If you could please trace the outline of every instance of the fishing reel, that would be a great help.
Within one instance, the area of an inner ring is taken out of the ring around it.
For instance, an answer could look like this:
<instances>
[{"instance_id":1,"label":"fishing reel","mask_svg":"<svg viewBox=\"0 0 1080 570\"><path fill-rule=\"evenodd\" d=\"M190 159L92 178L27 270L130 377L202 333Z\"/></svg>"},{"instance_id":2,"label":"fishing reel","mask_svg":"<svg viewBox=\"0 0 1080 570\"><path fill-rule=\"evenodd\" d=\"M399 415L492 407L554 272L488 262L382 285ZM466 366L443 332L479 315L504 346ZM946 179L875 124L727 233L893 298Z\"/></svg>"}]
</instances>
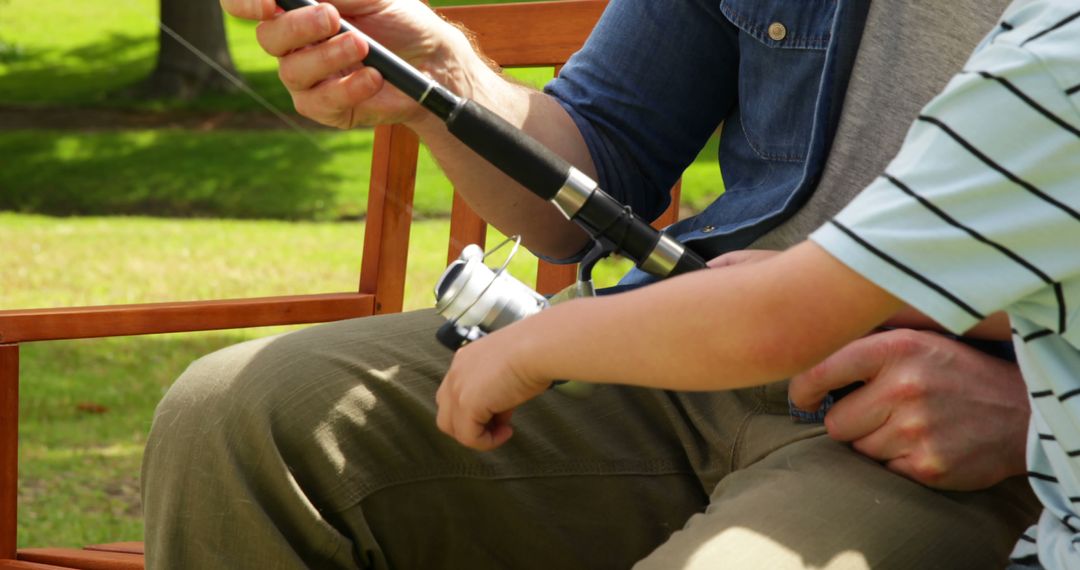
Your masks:
<instances>
[{"instance_id":1,"label":"fishing reel","mask_svg":"<svg viewBox=\"0 0 1080 570\"><path fill-rule=\"evenodd\" d=\"M507 267L520 248L520 237L514 236L505 240L486 253L478 245L470 244L463 249L458 259L451 263L440 278L435 287L436 311L448 321L437 331L436 336L441 344L455 351L466 344L519 320L539 312L562 300L593 295L591 280L583 282L579 273L579 282L549 300L510 274ZM591 393L593 385L578 382L556 381L554 387L561 392L577 397L583 397ZM512 241L513 245L506 258L498 268L493 270L484 261Z\"/></svg>"}]
</instances>

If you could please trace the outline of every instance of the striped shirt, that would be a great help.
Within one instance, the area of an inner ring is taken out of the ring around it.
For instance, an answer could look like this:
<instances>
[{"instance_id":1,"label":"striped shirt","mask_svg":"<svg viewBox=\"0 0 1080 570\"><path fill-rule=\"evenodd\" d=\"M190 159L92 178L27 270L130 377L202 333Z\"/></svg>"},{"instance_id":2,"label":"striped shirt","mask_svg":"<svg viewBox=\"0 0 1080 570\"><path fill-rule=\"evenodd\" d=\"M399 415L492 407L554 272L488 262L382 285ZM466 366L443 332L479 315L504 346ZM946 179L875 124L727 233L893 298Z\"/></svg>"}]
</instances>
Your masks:
<instances>
[{"instance_id":1,"label":"striped shirt","mask_svg":"<svg viewBox=\"0 0 1080 570\"><path fill-rule=\"evenodd\" d=\"M1049 569L1080 568L1080 3L1075 0L1018 0L1008 8L999 26L983 41L960 74L927 106L912 127L899 154L882 175L835 218L810 237L851 268L959 334L990 314L1003 309L1010 315L1019 362L1030 391L1033 412L1028 445L1029 481L1045 507L1039 522L1025 533L1012 554L1015 562L1038 562Z\"/></svg>"}]
</instances>

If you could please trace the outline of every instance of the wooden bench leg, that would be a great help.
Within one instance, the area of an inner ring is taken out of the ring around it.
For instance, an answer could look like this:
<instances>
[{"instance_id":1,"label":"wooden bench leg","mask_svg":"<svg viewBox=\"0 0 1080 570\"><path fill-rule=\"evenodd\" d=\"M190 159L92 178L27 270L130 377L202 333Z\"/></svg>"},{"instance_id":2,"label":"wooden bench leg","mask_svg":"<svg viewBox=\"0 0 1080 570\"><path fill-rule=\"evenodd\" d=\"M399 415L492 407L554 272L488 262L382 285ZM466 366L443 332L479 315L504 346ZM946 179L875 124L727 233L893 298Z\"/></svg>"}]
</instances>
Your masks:
<instances>
[{"instance_id":1,"label":"wooden bench leg","mask_svg":"<svg viewBox=\"0 0 1080 570\"><path fill-rule=\"evenodd\" d=\"M17 533L18 461L18 425L19 403L18 399L19 379L19 346L15 344L0 344L0 559L14 559L16 555Z\"/></svg>"}]
</instances>

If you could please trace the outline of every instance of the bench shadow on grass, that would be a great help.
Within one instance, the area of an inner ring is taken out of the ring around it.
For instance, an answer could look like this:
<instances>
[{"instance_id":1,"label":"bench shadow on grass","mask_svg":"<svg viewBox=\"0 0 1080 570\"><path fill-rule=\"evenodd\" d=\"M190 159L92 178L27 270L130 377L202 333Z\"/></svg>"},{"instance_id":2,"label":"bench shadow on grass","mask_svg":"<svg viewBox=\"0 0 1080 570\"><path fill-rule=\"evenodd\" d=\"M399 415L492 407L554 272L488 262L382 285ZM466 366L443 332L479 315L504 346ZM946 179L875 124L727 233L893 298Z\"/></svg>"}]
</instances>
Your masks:
<instances>
[{"instance_id":1,"label":"bench shadow on grass","mask_svg":"<svg viewBox=\"0 0 1080 570\"><path fill-rule=\"evenodd\" d=\"M145 76L153 67L156 50L156 36L140 34L126 34L112 33L95 42L65 50L33 48L21 49L16 42L4 62L6 66L0 86L0 103L12 105L50 106L72 104L83 106L114 106L121 103L111 96L116 90Z\"/></svg>"},{"instance_id":2,"label":"bench shadow on grass","mask_svg":"<svg viewBox=\"0 0 1080 570\"><path fill-rule=\"evenodd\" d=\"M17 43L5 45L0 54L0 63L5 65L0 83L0 104L38 106L74 105L81 107L129 108L148 110L263 111L261 105L249 95L241 92L209 93L193 100L136 100L127 96L128 89L149 75L154 66L158 40L156 34L113 33L104 34L98 41L66 49L24 48ZM252 89L278 109L291 111L291 99L278 80L276 70L244 71L240 75Z\"/></svg>"},{"instance_id":3,"label":"bench shadow on grass","mask_svg":"<svg viewBox=\"0 0 1080 570\"><path fill-rule=\"evenodd\" d=\"M371 144L371 132L300 134L289 131L226 131L200 132L171 129L115 132L13 131L0 138L0 154L11 160L0 171L0 208L19 212L66 215L143 214L150 215L246 218L321 219L359 216L367 194L366 174Z\"/></svg>"}]
</instances>

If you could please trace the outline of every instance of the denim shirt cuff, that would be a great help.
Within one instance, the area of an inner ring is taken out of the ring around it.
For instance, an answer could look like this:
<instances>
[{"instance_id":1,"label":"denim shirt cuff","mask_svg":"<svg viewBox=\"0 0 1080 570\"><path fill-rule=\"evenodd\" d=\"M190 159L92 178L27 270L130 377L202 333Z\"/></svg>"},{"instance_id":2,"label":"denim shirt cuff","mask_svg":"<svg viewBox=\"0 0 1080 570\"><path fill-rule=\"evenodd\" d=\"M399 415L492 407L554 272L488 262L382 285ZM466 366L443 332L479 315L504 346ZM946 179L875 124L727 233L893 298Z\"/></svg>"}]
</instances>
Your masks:
<instances>
[{"instance_id":1,"label":"denim shirt cuff","mask_svg":"<svg viewBox=\"0 0 1080 570\"><path fill-rule=\"evenodd\" d=\"M790 415L797 423L810 424L818 424L823 423L826 414L836 401L832 394L827 394L816 411L807 411L797 407L789 398L788 402Z\"/></svg>"},{"instance_id":2,"label":"denim shirt cuff","mask_svg":"<svg viewBox=\"0 0 1080 570\"><path fill-rule=\"evenodd\" d=\"M856 381L845 386L828 392L817 409L813 411L804 410L796 406L789 398L788 402L790 415L797 423L823 423L826 415L831 408L841 399L856 390L865 385L865 381Z\"/></svg>"}]
</instances>

